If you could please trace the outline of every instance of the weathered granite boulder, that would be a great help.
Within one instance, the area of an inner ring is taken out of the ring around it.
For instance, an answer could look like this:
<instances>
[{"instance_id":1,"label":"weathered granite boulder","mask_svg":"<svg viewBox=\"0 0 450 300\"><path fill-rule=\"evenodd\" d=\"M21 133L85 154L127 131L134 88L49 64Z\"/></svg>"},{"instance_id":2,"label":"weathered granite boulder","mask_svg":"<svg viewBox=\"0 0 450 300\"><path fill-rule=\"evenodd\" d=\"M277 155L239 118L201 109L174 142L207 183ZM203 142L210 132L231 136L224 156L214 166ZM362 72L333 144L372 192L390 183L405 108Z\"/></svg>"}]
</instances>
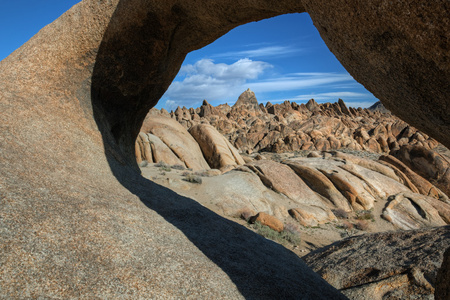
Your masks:
<instances>
[{"instance_id":1,"label":"weathered granite boulder","mask_svg":"<svg viewBox=\"0 0 450 300\"><path fill-rule=\"evenodd\" d=\"M273 216L263 212L261 212L250 218L249 222L253 223L258 222L262 225L267 226L272 229L278 232L280 232L284 229L284 225L280 220Z\"/></svg>"},{"instance_id":2,"label":"weathered granite boulder","mask_svg":"<svg viewBox=\"0 0 450 300\"><path fill-rule=\"evenodd\" d=\"M261 181L269 188L279 193L283 194L294 201L296 203L315 206L324 208L328 208L330 207L326 200L311 190L308 186L300 177L296 175L294 171L286 165L269 160L261 160L245 165L248 167L256 174L260 177Z\"/></svg>"},{"instance_id":3,"label":"weathered granite boulder","mask_svg":"<svg viewBox=\"0 0 450 300\"><path fill-rule=\"evenodd\" d=\"M296 208L293 208L288 211L291 216L298 221L301 225L306 226L311 226L309 227L315 226L333 221L336 221L336 217L330 209L318 206L308 205L303 205L299 204Z\"/></svg>"},{"instance_id":4,"label":"weathered granite boulder","mask_svg":"<svg viewBox=\"0 0 450 300\"><path fill-rule=\"evenodd\" d=\"M449 285L450 279L450 246L445 252L443 256L443 261L438 273L436 281L435 298L437 300L444 300L449 298L450 296L450 283Z\"/></svg>"},{"instance_id":5,"label":"weathered granite boulder","mask_svg":"<svg viewBox=\"0 0 450 300\"><path fill-rule=\"evenodd\" d=\"M162 116L153 116L146 119L141 129L143 132L150 133L157 137L172 151L174 156L178 158L187 167L196 170L201 170L210 169L210 167L203 156L202 151L197 142L185 128L179 124L176 120Z\"/></svg>"},{"instance_id":6,"label":"weathered granite boulder","mask_svg":"<svg viewBox=\"0 0 450 300\"><path fill-rule=\"evenodd\" d=\"M383 217L401 229L418 229L424 227L431 227L442 226L448 224L440 215L440 210L448 213L450 205L435 199L434 200L438 202L433 205L428 201L428 197L432 201L433 198L413 193L406 192L408 193L400 193L389 198L386 206L383 210Z\"/></svg>"},{"instance_id":7,"label":"weathered granite boulder","mask_svg":"<svg viewBox=\"0 0 450 300\"><path fill-rule=\"evenodd\" d=\"M450 226L439 227L439 228L369 234L361 236L349 238L315 251L302 258L306 263L331 284L351 299L433 299L439 269L442 263L444 251L450 246ZM448 277L441 277L438 281L439 291L448 292L448 282L444 284L442 280ZM446 271L441 269L439 276L445 276ZM439 299L436 289L436 298Z\"/></svg>"},{"instance_id":8,"label":"weathered granite boulder","mask_svg":"<svg viewBox=\"0 0 450 300\"><path fill-rule=\"evenodd\" d=\"M149 133L144 135L146 135L150 145L152 151L153 159L155 163L163 162L169 165L181 165L186 167L185 163L179 159L171 149L158 137Z\"/></svg>"},{"instance_id":9,"label":"weathered granite boulder","mask_svg":"<svg viewBox=\"0 0 450 300\"><path fill-rule=\"evenodd\" d=\"M421 146L405 145L399 149L391 152L390 154L397 158L418 174L432 183L448 196L450 197L450 163L448 159L434 151Z\"/></svg>"},{"instance_id":10,"label":"weathered granite boulder","mask_svg":"<svg viewBox=\"0 0 450 300\"><path fill-rule=\"evenodd\" d=\"M205 124L200 124L190 128L189 132L198 143L206 160L211 168L219 169L231 165L241 165L245 164L243 159L235 147L230 144L227 139L222 136L213 126Z\"/></svg>"}]
</instances>

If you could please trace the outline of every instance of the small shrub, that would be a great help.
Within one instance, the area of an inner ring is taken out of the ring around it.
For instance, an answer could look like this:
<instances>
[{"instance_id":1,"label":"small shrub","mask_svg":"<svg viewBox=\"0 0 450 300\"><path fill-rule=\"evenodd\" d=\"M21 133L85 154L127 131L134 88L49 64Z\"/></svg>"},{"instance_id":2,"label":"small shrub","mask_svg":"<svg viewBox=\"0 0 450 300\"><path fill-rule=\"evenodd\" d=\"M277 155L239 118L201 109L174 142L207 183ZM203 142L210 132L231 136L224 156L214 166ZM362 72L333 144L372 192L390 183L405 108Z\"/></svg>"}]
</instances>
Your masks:
<instances>
[{"instance_id":1,"label":"small shrub","mask_svg":"<svg viewBox=\"0 0 450 300\"><path fill-rule=\"evenodd\" d=\"M360 220L374 220L374 214L373 216L372 212L368 211L361 211L357 213L357 219Z\"/></svg>"},{"instance_id":2,"label":"small shrub","mask_svg":"<svg viewBox=\"0 0 450 300\"><path fill-rule=\"evenodd\" d=\"M162 161L161 161L156 164L155 163L155 167L159 167L160 169L160 171L165 172L169 172L171 171L171 167L169 165Z\"/></svg>"},{"instance_id":3,"label":"small shrub","mask_svg":"<svg viewBox=\"0 0 450 300\"><path fill-rule=\"evenodd\" d=\"M186 171L181 174L183 176L187 176L191 174L190 172Z\"/></svg>"},{"instance_id":4,"label":"small shrub","mask_svg":"<svg viewBox=\"0 0 450 300\"><path fill-rule=\"evenodd\" d=\"M148 165L148 161L147 160L143 160L140 164L139 162L139 167L144 168L142 167L147 167Z\"/></svg>"},{"instance_id":5,"label":"small shrub","mask_svg":"<svg viewBox=\"0 0 450 300\"><path fill-rule=\"evenodd\" d=\"M279 241L280 239L280 233L274 230L267 226L263 225L259 222L255 222L253 225L254 228L258 234L268 239L270 239L274 241Z\"/></svg>"},{"instance_id":6,"label":"small shrub","mask_svg":"<svg viewBox=\"0 0 450 300\"><path fill-rule=\"evenodd\" d=\"M300 244L301 239L300 238L300 233L301 233L299 229L295 224L289 223L287 224L285 224L284 229L281 234L283 239L284 239L293 244L296 245Z\"/></svg>"},{"instance_id":7,"label":"small shrub","mask_svg":"<svg viewBox=\"0 0 450 300\"><path fill-rule=\"evenodd\" d=\"M369 223L365 220L359 220L355 222L355 227L359 230L363 231L367 231L367 230L369 227Z\"/></svg>"},{"instance_id":8,"label":"small shrub","mask_svg":"<svg viewBox=\"0 0 450 300\"><path fill-rule=\"evenodd\" d=\"M340 209L336 209L332 211L337 218L342 219L348 219L349 215L348 212L343 209L339 208Z\"/></svg>"},{"instance_id":9,"label":"small shrub","mask_svg":"<svg viewBox=\"0 0 450 300\"><path fill-rule=\"evenodd\" d=\"M183 166L179 164L174 164L176 165L172 165L171 168L173 169L180 170L184 170L186 169L185 166Z\"/></svg>"},{"instance_id":10,"label":"small shrub","mask_svg":"<svg viewBox=\"0 0 450 300\"><path fill-rule=\"evenodd\" d=\"M300 238L300 232L296 226L292 224L293 226L287 225L287 229L285 228L282 232L278 232L274 230L267 226L263 225L259 222L256 222L252 225L256 232L260 235L266 238L282 244L286 242L292 243L292 244L296 245L300 244L301 239Z\"/></svg>"},{"instance_id":11,"label":"small shrub","mask_svg":"<svg viewBox=\"0 0 450 300\"><path fill-rule=\"evenodd\" d=\"M284 225L284 231L285 231L296 234L300 234L301 232L299 228L296 224L290 223L288 223Z\"/></svg>"},{"instance_id":12,"label":"small shrub","mask_svg":"<svg viewBox=\"0 0 450 300\"><path fill-rule=\"evenodd\" d=\"M342 220L342 223L340 227L346 230L352 230L354 226L353 225L353 224L349 222L344 220L343 222Z\"/></svg>"},{"instance_id":13,"label":"small shrub","mask_svg":"<svg viewBox=\"0 0 450 300\"><path fill-rule=\"evenodd\" d=\"M164 166L166 167L161 167L160 170L166 172L171 172L171 167L169 166Z\"/></svg>"},{"instance_id":14,"label":"small shrub","mask_svg":"<svg viewBox=\"0 0 450 300\"><path fill-rule=\"evenodd\" d=\"M206 170L204 171L199 172L201 171L198 171L194 173L194 174L198 176L205 177L210 177L210 175Z\"/></svg>"},{"instance_id":15,"label":"small shrub","mask_svg":"<svg viewBox=\"0 0 450 300\"><path fill-rule=\"evenodd\" d=\"M202 178L199 176L191 174L189 174L185 176L186 177L182 179L184 180L192 183L201 184L202 184Z\"/></svg>"},{"instance_id":16,"label":"small shrub","mask_svg":"<svg viewBox=\"0 0 450 300\"><path fill-rule=\"evenodd\" d=\"M164 161L160 161L153 166L158 167L167 166L167 165Z\"/></svg>"}]
</instances>

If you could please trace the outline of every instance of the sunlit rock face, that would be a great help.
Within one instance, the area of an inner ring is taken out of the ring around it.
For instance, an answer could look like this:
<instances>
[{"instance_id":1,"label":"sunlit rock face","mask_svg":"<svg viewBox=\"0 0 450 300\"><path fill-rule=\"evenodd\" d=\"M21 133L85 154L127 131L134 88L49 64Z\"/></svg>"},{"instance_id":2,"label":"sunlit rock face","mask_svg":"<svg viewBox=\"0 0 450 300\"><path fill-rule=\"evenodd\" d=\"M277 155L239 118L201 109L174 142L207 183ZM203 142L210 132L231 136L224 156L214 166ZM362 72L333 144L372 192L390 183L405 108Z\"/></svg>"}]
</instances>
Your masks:
<instances>
[{"instance_id":1,"label":"sunlit rock face","mask_svg":"<svg viewBox=\"0 0 450 300\"><path fill-rule=\"evenodd\" d=\"M31 298L44 297L67 298L88 297L175 298L179 297L206 298L285 298L338 299L342 297L291 253L236 226L187 199L146 181L138 177L134 151L135 141L148 110L157 103L177 73L186 54L210 43L238 25L282 14L308 11L327 44L353 76L383 101L387 108L450 147L448 93L449 64L448 55L448 1L433 1L426 4L374 1L369 4L357 1L304 1L292 0L270 1L235 0L205 1L83 0L0 63L0 127L0 177L1 295L6 298ZM248 253L258 243L259 251Z\"/></svg>"}]
</instances>

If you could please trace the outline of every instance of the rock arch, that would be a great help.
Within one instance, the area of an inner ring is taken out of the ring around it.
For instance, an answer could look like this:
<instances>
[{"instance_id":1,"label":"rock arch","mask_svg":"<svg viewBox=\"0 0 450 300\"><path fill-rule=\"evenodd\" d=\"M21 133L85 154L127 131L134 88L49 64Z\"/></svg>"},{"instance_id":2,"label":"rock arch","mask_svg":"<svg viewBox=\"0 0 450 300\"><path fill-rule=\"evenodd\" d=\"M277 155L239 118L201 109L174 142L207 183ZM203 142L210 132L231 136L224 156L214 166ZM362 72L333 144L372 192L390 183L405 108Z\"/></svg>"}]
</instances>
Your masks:
<instances>
[{"instance_id":1,"label":"rock arch","mask_svg":"<svg viewBox=\"0 0 450 300\"><path fill-rule=\"evenodd\" d=\"M166 292L180 295L187 289L193 296L205 289L218 297L243 295L250 298L270 295L288 298L299 294L317 298L336 298L336 292L288 252L266 241L261 241L189 200L145 181L137 175L133 151L134 139L149 108L155 105L176 74L186 54L211 42L238 25L286 13L308 12L328 46L353 76L375 94L393 112L450 147L449 96L449 2L444 0L427 2L374 0L368 5L366 1L284 0L203 0L83 0L0 63L0 182L1 292L6 297L35 297L43 295L78 297L82 291L89 291L95 297L115 297L122 288L144 298L162 296ZM243 249L252 247L254 241L265 246L263 251L243 255ZM203 276L212 276L210 281L198 284ZM164 276L174 279L164 287ZM255 271L262 277L252 280Z\"/></svg>"},{"instance_id":2,"label":"rock arch","mask_svg":"<svg viewBox=\"0 0 450 300\"><path fill-rule=\"evenodd\" d=\"M449 76L448 44L449 6L448 1L439 1L424 5L416 5L400 2L374 1L369 5L362 1L276 1L246 1L199 2L167 1L163 4L152 1L123 1L118 4L103 37L98 53L92 81L93 101L108 120L108 128L119 143L128 149L137 133L140 122L150 107L155 105L174 77L187 53L211 42L233 28L242 24L281 14L308 11L328 46L351 74L377 96L386 106L403 119L448 145L450 141L446 132L450 132L450 108L447 97L450 91Z\"/></svg>"}]
</instances>

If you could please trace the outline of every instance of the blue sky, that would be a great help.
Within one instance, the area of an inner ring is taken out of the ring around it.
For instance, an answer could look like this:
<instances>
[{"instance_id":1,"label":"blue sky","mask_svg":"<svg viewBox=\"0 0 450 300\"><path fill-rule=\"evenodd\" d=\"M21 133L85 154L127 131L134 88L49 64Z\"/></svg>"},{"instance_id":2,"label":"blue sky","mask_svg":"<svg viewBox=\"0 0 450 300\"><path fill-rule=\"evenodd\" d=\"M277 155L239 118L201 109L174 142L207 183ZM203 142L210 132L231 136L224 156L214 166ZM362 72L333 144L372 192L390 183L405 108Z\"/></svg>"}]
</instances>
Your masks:
<instances>
[{"instance_id":1,"label":"blue sky","mask_svg":"<svg viewBox=\"0 0 450 300\"><path fill-rule=\"evenodd\" d=\"M267 102L278 103L287 100L304 103L313 98L318 102L334 102L341 98L350 106L368 107L378 100L351 77L325 45L308 15L308 13L286 15L251 23L238 27L208 46L188 54L179 73L166 93L158 103L157 108L175 109L177 106L198 107L204 98L213 105L224 103L232 105L240 94L248 88L254 91L259 102ZM0 2L0 60L4 58L24 43L46 25L50 23L79 1L75 0L16 0Z\"/></svg>"}]
</instances>

